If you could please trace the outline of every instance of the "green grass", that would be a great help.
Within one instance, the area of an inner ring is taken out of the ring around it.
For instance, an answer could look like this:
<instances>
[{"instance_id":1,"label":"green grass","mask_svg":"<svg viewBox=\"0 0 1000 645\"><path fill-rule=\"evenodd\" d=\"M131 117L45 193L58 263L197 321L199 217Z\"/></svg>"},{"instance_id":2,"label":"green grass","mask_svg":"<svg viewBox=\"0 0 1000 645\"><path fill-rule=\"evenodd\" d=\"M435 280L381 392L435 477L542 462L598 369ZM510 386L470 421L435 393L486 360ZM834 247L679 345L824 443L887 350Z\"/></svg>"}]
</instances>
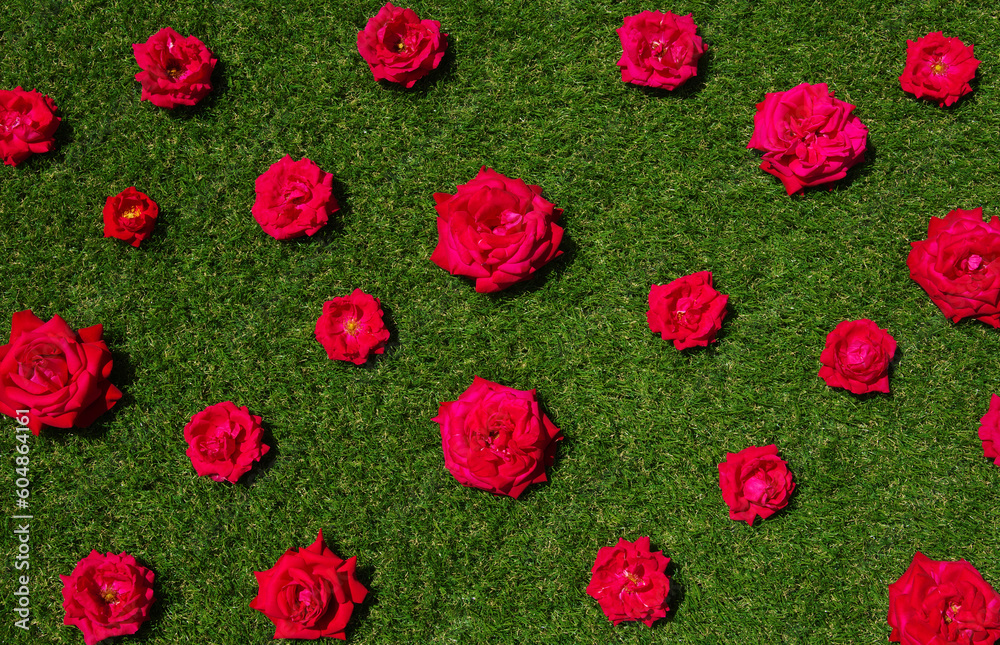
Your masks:
<instances>
[{"instance_id":1,"label":"green grass","mask_svg":"<svg viewBox=\"0 0 1000 645\"><path fill-rule=\"evenodd\" d=\"M959 207L999 215L1000 18L994 2L730 1L661 5L563 0L413 3L420 16L440 20L451 46L441 70L408 91L375 82L355 47L356 34L380 2L51 2L12 3L0 16L0 88L33 87L53 97L63 118L54 151L0 170L0 322L27 307L44 319L59 313L75 328L103 323L123 400L88 430L45 430L31 445L32 634L13 628L14 541L9 532L0 551L0 642L82 643L79 630L63 626L59 577L92 550L131 553L157 573L155 617L125 643L269 643L272 623L247 606L258 590L252 571L270 568L285 549L310 545L320 528L337 554L356 557L370 595L347 629L351 643L875 643L887 640L887 586L901 575L918 549L935 559L967 559L1000 587L1000 514L994 512L1000 470L983 457L975 429L1000 381L998 331L976 322L950 324L907 274L908 242L924 238L928 219ZM566 253L525 286L487 297L428 261L436 242L432 192L451 192L484 165L539 185L564 214ZM445 470L435 417L440 401L456 399L476 375L538 393L565 436L548 482L515 501L462 487ZM791 198L748 149L756 102L804 81L828 83L870 128L870 159L833 188ZM612 626L585 590L598 548L645 535L673 561L673 584L684 590L670 621ZM619 82L617 26L643 8L691 12L709 48L696 79L674 93L647 91ZM310 239L280 243L261 232L250 213L256 177L284 155L311 158L337 179L338 221ZM234 486L196 477L184 451L183 426L195 411L228 399L263 417L273 452L248 480ZM166 111L140 101L131 46L167 25L203 40L219 57L215 90L198 107ZM732 310L714 347L682 352L650 333L644 322L649 285L708 268ZM903 351L887 396L856 397L827 387L816 375L825 336L840 320L868 317L890 331ZM728 451L776 442L799 486L787 510L754 527L728 520L715 468ZM937 29L973 44L981 61L974 93L949 110L915 100L898 88L907 42ZM387 354L363 367L328 360L312 333L324 301L359 287L383 300L394 334ZM156 231L138 250L102 236L103 200L133 184L162 208ZM11 455L15 423L7 419L2 443ZM0 475L13 493L13 457Z\"/></svg>"}]
</instances>

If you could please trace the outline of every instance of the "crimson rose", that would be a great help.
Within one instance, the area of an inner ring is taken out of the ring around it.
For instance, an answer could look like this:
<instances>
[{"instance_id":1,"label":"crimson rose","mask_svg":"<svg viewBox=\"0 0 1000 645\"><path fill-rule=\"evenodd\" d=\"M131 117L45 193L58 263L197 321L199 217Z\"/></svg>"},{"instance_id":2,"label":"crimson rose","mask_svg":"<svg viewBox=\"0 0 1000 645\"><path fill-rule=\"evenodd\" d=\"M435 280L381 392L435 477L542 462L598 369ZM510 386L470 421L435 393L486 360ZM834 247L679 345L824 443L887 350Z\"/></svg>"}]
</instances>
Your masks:
<instances>
[{"instance_id":1,"label":"crimson rose","mask_svg":"<svg viewBox=\"0 0 1000 645\"><path fill-rule=\"evenodd\" d=\"M77 626L83 633L86 645L91 645L111 637L135 633L143 622L149 619L150 606L154 601L153 590L154 572L138 564L134 557L126 553L103 555L93 549L88 556L78 562L69 576L59 575L62 584L63 608L65 612L64 625Z\"/></svg>"},{"instance_id":2,"label":"crimson rose","mask_svg":"<svg viewBox=\"0 0 1000 645\"><path fill-rule=\"evenodd\" d=\"M48 152L54 145L54 134L61 120L54 114L57 108L52 99L36 90L26 91L19 86L12 90L0 90L0 155L6 165L15 166L34 153Z\"/></svg>"},{"instance_id":3,"label":"crimson rose","mask_svg":"<svg viewBox=\"0 0 1000 645\"><path fill-rule=\"evenodd\" d=\"M848 169L858 163L863 162L867 139L867 128L853 113L855 106L835 98L825 83L814 85L803 83L790 90L767 94L764 101L757 104L753 135L747 147L763 151L761 169L779 178L790 195L806 187L827 183L845 177Z\"/></svg>"},{"instance_id":4,"label":"crimson rose","mask_svg":"<svg viewBox=\"0 0 1000 645\"><path fill-rule=\"evenodd\" d=\"M592 569L592 578L586 589L587 593L598 601L605 615L616 625L623 621L642 621L650 627L658 619L664 617L669 609L666 602L670 587L670 579L664 572L670 561L661 551L650 552L650 537L639 537L634 543L620 538L615 547L603 547L599 550Z\"/></svg>"},{"instance_id":5,"label":"crimson rose","mask_svg":"<svg viewBox=\"0 0 1000 645\"><path fill-rule=\"evenodd\" d=\"M134 78L142 84L141 100L148 100L158 107L173 108L179 105L195 105L211 91L211 76L217 61L210 50L195 36L183 37L170 27L165 27L152 36L144 43L133 44L134 57L142 70Z\"/></svg>"},{"instance_id":6,"label":"crimson rose","mask_svg":"<svg viewBox=\"0 0 1000 645\"><path fill-rule=\"evenodd\" d=\"M995 464L1000 466L1000 396L993 394L991 397L990 405L986 414L980 420L981 424L978 431L978 436L981 441L985 457L995 460Z\"/></svg>"},{"instance_id":7,"label":"crimson rose","mask_svg":"<svg viewBox=\"0 0 1000 645\"><path fill-rule=\"evenodd\" d=\"M541 196L542 189L536 185L526 185L522 179L512 179L483 166L476 178L457 187L457 194L435 193L439 240L430 260L452 274L476 278L476 292L489 293L499 291L528 278L538 269L562 253L558 248L563 236L563 229L555 223L563 212Z\"/></svg>"},{"instance_id":8,"label":"crimson rose","mask_svg":"<svg viewBox=\"0 0 1000 645\"><path fill-rule=\"evenodd\" d=\"M787 469L787 463L779 457L777 447L773 444L762 447L750 446L736 453L727 453L726 460L718 465L719 475L719 486L729 510L730 520L745 521L751 526L757 516L765 519L786 506L795 486L791 472Z\"/></svg>"},{"instance_id":9,"label":"crimson rose","mask_svg":"<svg viewBox=\"0 0 1000 645\"><path fill-rule=\"evenodd\" d=\"M982 207L971 210L953 210L944 218L930 218L926 240L911 242L912 248L907 260L911 278L919 284L946 316L957 322L964 318L972 317L995 327L1000 327L1000 237L1000 220L995 216L985 223L982 218Z\"/></svg>"},{"instance_id":10,"label":"crimson rose","mask_svg":"<svg viewBox=\"0 0 1000 645\"><path fill-rule=\"evenodd\" d=\"M152 233L158 213L158 204L134 187L129 187L117 195L108 197L103 210L104 228L104 237L111 237L123 240L136 247Z\"/></svg>"},{"instance_id":11,"label":"crimson rose","mask_svg":"<svg viewBox=\"0 0 1000 645\"><path fill-rule=\"evenodd\" d=\"M367 63L376 80L386 80L402 84L409 88L440 64L447 46L446 34L440 33L440 22L433 20L421 20L412 9L394 7L390 1L373 17L369 19L364 29L358 33L357 41L358 51Z\"/></svg>"},{"instance_id":12,"label":"crimson rose","mask_svg":"<svg viewBox=\"0 0 1000 645\"><path fill-rule=\"evenodd\" d=\"M888 585L889 599L888 622L892 629L889 640L904 645L990 645L1000 636L1000 596L983 578L976 568L966 561L933 561L920 552L916 552L910 566L896 582Z\"/></svg>"},{"instance_id":13,"label":"crimson rose","mask_svg":"<svg viewBox=\"0 0 1000 645\"><path fill-rule=\"evenodd\" d=\"M888 367L897 347L894 338L885 330L881 329L871 320L842 321L827 335L825 347L820 356L821 367L818 375L831 387L840 387L857 394L872 392L889 393Z\"/></svg>"},{"instance_id":14,"label":"crimson rose","mask_svg":"<svg viewBox=\"0 0 1000 645\"><path fill-rule=\"evenodd\" d=\"M324 302L323 311L316 324L315 335L326 351L329 359L350 361L356 364L363 364L371 354L382 354L390 335L383 321L383 314L379 299L365 293L359 289L355 289L350 295Z\"/></svg>"},{"instance_id":15,"label":"crimson rose","mask_svg":"<svg viewBox=\"0 0 1000 645\"><path fill-rule=\"evenodd\" d=\"M623 52L617 65L621 67L622 81L642 86L648 86L671 90L675 89L697 73L698 61L706 49L701 38L696 35L696 26L690 14L681 17L670 12L644 11L636 15L626 17L622 26L616 30L620 38Z\"/></svg>"},{"instance_id":16,"label":"crimson rose","mask_svg":"<svg viewBox=\"0 0 1000 645\"><path fill-rule=\"evenodd\" d=\"M184 437L189 446L186 452L199 476L209 476L216 482L229 481L233 484L270 450L269 446L262 444L263 432L260 416L250 415L247 407L238 407L230 401L225 401L207 407L194 415L184 429Z\"/></svg>"},{"instance_id":17,"label":"crimson rose","mask_svg":"<svg viewBox=\"0 0 1000 645\"><path fill-rule=\"evenodd\" d=\"M489 491L496 495L508 495L516 499L531 484L547 481L545 469L554 462L557 441L562 440L561 432L541 410L534 390L524 391L504 386L476 376L472 385L455 401L442 402L437 416L431 420L440 425L445 465L459 483Z\"/></svg>"},{"instance_id":18,"label":"crimson rose","mask_svg":"<svg viewBox=\"0 0 1000 645\"><path fill-rule=\"evenodd\" d=\"M252 207L253 216L264 231L276 239L296 238L305 235L311 236L327 224L329 216L340 208L332 194L333 176L321 170L317 164L306 157L294 163L287 154L258 177L255 183L256 199Z\"/></svg>"},{"instance_id":19,"label":"crimson rose","mask_svg":"<svg viewBox=\"0 0 1000 645\"><path fill-rule=\"evenodd\" d=\"M939 101L939 108L953 104L962 96L972 91L969 81L974 77L980 61L974 58L972 45L966 46L958 37L944 37L942 32L932 32L914 42L907 39L907 57L904 72L899 78L903 90L912 93L918 98L924 98Z\"/></svg>"},{"instance_id":20,"label":"crimson rose","mask_svg":"<svg viewBox=\"0 0 1000 645\"><path fill-rule=\"evenodd\" d=\"M325 546L321 530L315 542L306 548L293 548L286 551L270 570L254 572L259 584L258 593L249 606L263 613L277 627L273 638L310 639L325 637L345 639L344 629L348 623L356 603L361 603L369 591L355 578L356 558L342 559Z\"/></svg>"},{"instance_id":21,"label":"crimson rose","mask_svg":"<svg viewBox=\"0 0 1000 645\"><path fill-rule=\"evenodd\" d=\"M88 426L99 416L114 406L123 394L107 380L113 365L112 356L102 337L103 328L100 324L74 331L58 314L44 323L28 309L12 315L10 342L0 348L0 413L15 417L17 410L30 409L28 427L37 436L43 424L63 428Z\"/></svg>"},{"instance_id":22,"label":"crimson rose","mask_svg":"<svg viewBox=\"0 0 1000 645\"><path fill-rule=\"evenodd\" d=\"M719 293L712 286L712 275L710 271L703 271L676 279L665 285L652 285L648 297L647 323L652 333L660 333L664 340L673 340L675 347L679 350L695 346L705 346L714 341L725 316L728 296Z\"/></svg>"}]
</instances>

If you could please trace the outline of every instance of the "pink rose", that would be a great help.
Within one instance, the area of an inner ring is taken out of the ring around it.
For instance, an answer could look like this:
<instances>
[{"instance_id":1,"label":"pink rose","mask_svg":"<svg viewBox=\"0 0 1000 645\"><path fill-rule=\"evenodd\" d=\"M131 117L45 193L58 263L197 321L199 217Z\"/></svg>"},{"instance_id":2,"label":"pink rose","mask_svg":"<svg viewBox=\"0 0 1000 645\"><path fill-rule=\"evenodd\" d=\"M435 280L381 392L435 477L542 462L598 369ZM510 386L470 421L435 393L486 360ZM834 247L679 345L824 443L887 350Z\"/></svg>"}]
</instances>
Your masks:
<instances>
[{"instance_id":1,"label":"pink rose","mask_svg":"<svg viewBox=\"0 0 1000 645\"><path fill-rule=\"evenodd\" d=\"M144 43L133 44L135 60L143 71L136 74L134 78L142 84L141 100L148 100L158 107L173 108L179 105L195 105L211 91L211 76L217 61L210 50L195 36L182 37L170 27L165 27L152 36Z\"/></svg>"},{"instance_id":2,"label":"pink rose","mask_svg":"<svg viewBox=\"0 0 1000 645\"><path fill-rule=\"evenodd\" d=\"M186 452L199 476L209 476L216 482L229 481L233 484L271 449L262 443L263 433L260 416L250 415L247 407L238 407L230 401L224 401L207 407L193 416L184 429L184 437L189 446Z\"/></svg>"},{"instance_id":3,"label":"pink rose","mask_svg":"<svg viewBox=\"0 0 1000 645\"><path fill-rule=\"evenodd\" d=\"M158 213L158 205L147 195L130 186L117 195L108 197L103 210L104 228L104 237L111 237L123 240L136 247L152 233Z\"/></svg>"},{"instance_id":4,"label":"pink rose","mask_svg":"<svg viewBox=\"0 0 1000 645\"><path fill-rule=\"evenodd\" d=\"M902 89L913 94L918 98L930 99L939 102L939 107L949 106L966 94L970 93L972 89L969 83L974 77L980 61L974 58L972 45L966 46L958 37L944 37L942 32L932 32L914 42L907 39L907 57L904 72L899 78Z\"/></svg>"},{"instance_id":5,"label":"pink rose","mask_svg":"<svg viewBox=\"0 0 1000 645\"><path fill-rule=\"evenodd\" d=\"M388 2L375 16L369 19L364 29L358 33L357 41L358 51L368 64L376 80L386 80L402 84L409 88L440 64L447 46L446 34L440 33L440 22L432 20L421 20L412 9L395 7Z\"/></svg>"},{"instance_id":6,"label":"pink rose","mask_svg":"<svg viewBox=\"0 0 1000 645\"><path fill-rule=\"evenodd\" d=\"M19 86L12 90L0 90L0 155L4 160L5 165L16 166L32 154L48 152L54 145L54 134L61 120L54 114L57 108L52 99L36 90L26 91Z\"/></svg>"},{"instance_id":7,"label":"pink rose","mask_svg":"<svg viewBox=\"0 0 1000 645\"><path fill-rule=\"evenodd\" d=\"M154 572L138 564L135 558L127 553L103 555L93 549L88 556L78 562L69 576L61 575L64 616L64 625L76 626L82 631L86 645L92 645L107 638L135 633L143 622L149 619L149 611L154 599L153 592Z\"/></svg>"},{"instance_id":8,"label":"pink rose","mask_svg":"<svg viewBox=\"0 0 1000 645\"><path fill-rule=\"evenodd\" d=\"M123 394L108 379L113 366L112 356L102 337L103 328L100 324L74 331L58 314L44 323L28 309L12 315L10 342L0 348L0 413L16 418L16 410L30 409L28 426L36 436L43 425L64 428L89 426L96 418L113 407Z\"/></svg>"},{"instance_id":9,"label":"pink rose","mask_svg":"<svg viewBox=\"0 0 1000 645\"><path fill-rule=\"evenodd\" d=\"M457 194L435 193L439 240L430 260L451 274L476 278L476 292L489 293L499 291L528 278L548 262L562 253L558 248L563 236L563 229L555 223L563 212L541 196L542 190L538 185L526 185L522 179L512 179L483 166L476 178L457 187Z\"/></svg>"},{"instance_id":10,"label":"pink rose","mask_svg":"<svg viewBox=\"0 0 1000 645\"><path fill-rule=\"evenodd\" d=\"M441 403L438 415L431 420L440 425L445 464L453 476L464 486L480 488L496 495L508 495L516 499L530 484L547 481L545 469L554 462L557 441L562 440L561 432L541 410L534 390L524 391L504 386L476 376L472 385L456 400Z\"/></svg>"},{"instance_id":11,"label":"pink rose","mask_svg":"<svg viewBox=\"0 0 1000 645\"><path fill-rule=\"evenodd\" d=\"M985 415L981 418L977 437L981 440L985 458L994 459L996 465L1000 466L1000 396L993 394L991 397L989 409Z\"/></svg>"},{"instance_id":12,"label":"pink rose","mask_svg":"<svg viewBox=\"0 0 1000 645\"><path fill-rule=\"evenodd\" d=\"M893 337L885 330L881 329L871 320L842 321L827 335L825 347L820 356L821 367L818 375L831 387L840 387L857 394L872 392L889 393L888 367L897 347Z\"/></svg>"},{"instance_id":13,"label":"pink rose","mask_svg":"<svg viewBox=\"0 0 1000 645\"><path fill-rule=\"evenodd\" d=\"M673 340L676 349L680 350L695 346L706 346L715 340L725 315L728 296L718 293L712 286L712 275L710 271L703 271L679 278L665 285L652 285L648 297L647 323L652 333L660 333L664 340Z\"/></svg>"},{"instance_id":14,"label":"pink rose","mask_svg":"<svg viewBox=\"0 0 1000 645\"><path fill-rule=\"evenodd\" d=\"M252 207L252 213L256 221L266 233L279 240L300 237L304 235L312 236L328 223L329 216L340 208L332 193L333 177L319 168L314 162L306 157L294 163L287 154L258 177L255 183L256 199Z\"/></svg>"},{"instance_id":15,"label":"pink rose","mask_svg":"<svg viewBox=\"0 0 1000 645\"><path fill-rule=\"evenodd\" d=\"M814 85L803 83L787 91L766 94L765 100L757 105L753 135L747 147L763 151L761 169L779 178L790 195L808 186L815 186L844 178L849 168L863 161L867 138L867 128L853 113L855 106L835 98L825 83Z\"/></svg>"},{"instance_id":16,"label":"pink rose","mask_svg":"<svg viewBox=\"0 0 1000 645\"><path fill-rule=\"evenodd\" d=\"M651 628L655 621L666 616L668 610L667 598L670 588L670 579L665 572L670 560L659 551L650 552L650 537L639 537L635 542L628 542L621 537L615 547L603 547L599 550L592 568L592 578L586 589L587 594L596 599L607 617L615 626L623 621L641 621Z\"/></svg>"},{"instance_id":17,"label":"pink rose","mask_svg":"<svg viewBox=\"0 0 1000 645\"><path fill-rule=\"evenodd\" d=\"M626 17L622 26L616 30L620 38L623 52L617 65L621 67L622 82L673 90L697 74L697 63L706 49L701 38L696 35L696 26L690 14L681 17L670 12L644 11L636 15Z\"/></svg>"},{"instance_id":18,"label":"pink rose","mask_svg":"<svg viewBox=\"0 0 1000 645\"><path fill-rule=\"evenodd\" d=\"M904 645L988 645L1000 638L1000 596L983 578L976 568L966 561L935 561L917 551L910 566L898 580L888 586L889 598L888 622L892 629L889 640Z\"/></svg>"},{"instance_id":19,"label":"pink rose","mask_svg":"<svg viewBox=\"0 0 1000 645\"><path fill-rule=\"evenodd\" d=\"M985 223L982 218L982 207L971 210L953 210L944 218L930 218L926 240L911 242L912 248L907 260L911 278L919 284L946 316L956 322L970 316L995 327L1000 327L1000 220L995 216Z\"/></svg>"},{"instance_id":20,"label":"pink rose","mask_svg":"<svg viewBox=\"0 0 1000 645\"><path fill-rule=\"evenodd\" d=\"M745 521L751 526L757 516L766 519L786 506L795 486L792 474L787 467L787 463L779 457L777 447L772 444L764 447L750 446L736 453L727 453L726 460L718 465L719 475L719 484L724 500L729 507L730 520Z\"/></svg>"},{"instance_id":21,"label":"pink rose","mask_svg":"<svg viewBox=\"0 0 1000 645\"><path fill-rule=\"evenodd\" d=\"M360 365L367 361L371 354L382 354L390 335L384 324L380 300L356 288L350 295L324 302L323 311L316 324L315 335L326 351L329 359L349 361Z\"/></svg>"}]
</instances>

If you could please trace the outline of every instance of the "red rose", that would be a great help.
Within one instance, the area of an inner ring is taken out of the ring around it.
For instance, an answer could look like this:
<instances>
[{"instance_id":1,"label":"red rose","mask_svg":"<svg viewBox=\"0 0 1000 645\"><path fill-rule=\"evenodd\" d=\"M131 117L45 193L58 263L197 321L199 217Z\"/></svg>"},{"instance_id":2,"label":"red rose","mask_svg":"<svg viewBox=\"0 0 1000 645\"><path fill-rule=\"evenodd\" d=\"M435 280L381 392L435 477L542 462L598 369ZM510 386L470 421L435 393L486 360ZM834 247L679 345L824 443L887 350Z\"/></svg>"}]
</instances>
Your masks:
<instances>
[{"instance_id":1,"label":"red rose","mask_svg":"<svg viewBox=\"0 0 1000 645\"><path fill-rule=\"evenodd\" d=\"M914 42L907 39L907 57L904 72L899 78L902 89L913 94L918 98L925 98L939 102L939 108L953 104L962 96L972 91L969 81L974 77L980 61L974 58L973 45L966 46L958 37L944 37L942 32L932 32Z\"/></svg>"},{"instance_id":2,"label":"red rose","mask_svg":"<svg viewBox=\"0 0 1000 645\"><path fill-rule=\"evenodd\" d=\"M454 477L464 486L480 488L496 495L508 495L516 499L529 485L546 481L545 468L554 462L557 441L562 440L561 432L540 409L535 390L525 391L504 386L476 376L472 385L455 401L442 402L437 416L431 420L440 424L445 465Z\"/></svg>"},{"instance_id":3,"label":"red rose","mask_svg":"<svg viewBox=\"0 0 1000 645\"><path fill-rule=\"evenodd\" d=\"M346 639L344 630L349 621L355 604L363 602L368 590L355 578L356 558L342 559L325 546L321 530L315 542L307 548L293 548L286 551L270 570L255 572L259 587L258 593L249 606L261 612L275 624L276 630L273 638L308 639L327 637Z\"/></svg>"},{"instance_id":4,"label":"red rose","mask_svg":"<svg viewBox=\"0 0 1000 645\"><path fill-rule=\"evenodd\" d=\"M888 585L889 597L888 624L893 628L888 640L906 645L954 645L991 644L1000 636L1000 596L982 577L978 570L965 560L951 561L934 561L918 551L905 573L895 583Z\"/></svg>"},{"instance_id":5,"label":"red rose","mask_svg":"<svg viewBox=\"0 0 1000 645\"><path fill-rule=\"evenodd\" d=\"M324 302L323 311L316 324L315 335L326 351L329 359L350 361L356 364L361 364L368 360L371 354L382 354L390 335L383 321L383 314L379 299L365 293L359 289L355 289L350 295Z\"/></svg>"},{"instance_id":6,"label":"red rose","mask_svg":"<svg viewBox=\"0 0 1000 645\"><path fill-rule=\"evenodd\" d=\"M995 460L995 464L1000 466L1000 397L995 394L991 396L989 411L981 418L981 424L978 431L978 436L981 440L985 457Z\"/></svg>"},{"instance_id":7,"label":"red rose","mask_svg":"<svg viewBox=\"0 0 1000 645\"><path fill-rule=\"evenodd\" d=\"M855 106L835 98L825 83L814 85L803 83L787 91L766 94L765 100L756 106L754 132L747 146L764 152L761 169L779 178L790 195L808 186L823 184L843 178L849 168L863 161L867 138L867 127L852 113Z\"/></svg>"},{"instance_id":8,"label":"red rose","mask_svg":"<svg viewBox=\"0 0 1000 645\"><path fill-rule=\"evenodd\" d=\"M217 61L210 50L195 36L183 37L171 28L166 27L154 34L143 44L133 44L134 57L142 70L134 78L142 84L141 100L148 100L158 107L173 108L179 105L195 105L211 91L211 76Z\"/></svg>"},{"instance_id":9,"label":"red rose","mask_svg":"<svg viewBox=\"0 0 1000 645\"><path fill-rule=\"evenodd\" d=\"M555 223L563 212L541 196L542 189L536 185L526 185L522 179L512 179L483 166L477 177L465 184L457 186L457 194L435 193L439 240L430 260L452 274L476 278L476 292L487 293L499 291L528 278L538 269L562 253L558 248L563 236L563 229Z\"/></svg>"},{"instance_id":10,"label":"red rose","mask_svg":"<svg viewBox=\"0 0 1000 645\"><path fill-rule=\"evenodd\" d=\"M620 38L623 52L617 65L621 67L622 82L673 90L697 74L697 63L706 49L701 38L696 35L696 26L690 14L681 17L670 12L644 11L636 15L626 17L622 26L616 30Z\"/></svg>"},{"instance_id":11,"label":"red rose","mask_svg":"<svg viewBox=\"0 0 1000 645\"><path fill-rule=\"evenodd\" d=\"M827 335L825 347L820 356L821 367L818 375L831 387L840 387L857 394L872 392L889 393L888 368L896 349L896 342L890 334L868 319L841 322Z\"/></svg>"},{"instance_id":12,"label":"red rose","mask_svg":"<svg viewBox=\"0 0 1000 645\"><path fill-rule=\"evenodd\" d=\"M957 322L970 316L995 327L1000 327L1000 220L995 216L986 223L982 218L982 207L971 210L953 210L944 218L930 218L926 240L911 242L912 248L907 260L911 278L919 284L946 316Z\"/></svg>"},{"instance_id":13,"label":"red rose","mask_svg":"<svg viewBox=\"0 0 1000 645\"><path fill-rule=\"evenodd\" d=\"M786 506L795 487L792 474L787 467L787 462L778 457L778 451L775 444L761 447L750 446L737 453L727 453L726 460L718 465L719 475L719 486L729 510L730 520L745 521L751 526L757 516L765 519Z\"/></svg>"},{"instance_id":14,"label":"red rose","mask_svg":"<svg viewBox=\"0 0 1000 645\"><path fill-rule=\"evenodd\" d=\"M421 20L412 9L395 7L388 2L375 16L369 19L364 29L358 33L357 41L358 51L368 64L376 80L386 80L403 84L409 88L440 64L447 46L446 34L440 33L440 22L432 20Z\"/></svg>"},{"instance_id":15,"label":"red rose","mask_svg":"<svg viewBox=\"0 0 1000 645\"><path fill-rule=\"evenodd\" d=\"M669 609L666 602L670 587L670 579L665 572L670 560L659 551L650 552L650 537L639 537L634 543L620 538L614 547L603 547L599 550L592 569L592 578L586 590L589 595L597 600L606 616L616 625L623 621L642 621L650 627L658 619L664 617Z\"/></svg>"},{"instance_id":16,"label":"red rose","mask_svg":"<svg viewBox=\"0 0 1000 645\"><path fill-rule=\"evenodd\" d=\"M158 204L134 187L130 187L116 195L107 198L103 211L104 225L104 237L111 237L123 240L136 247L152 233L158 213Z\"/></svg>"},{"instance_id":17,"label":"red rose","mask_svg":"<svg viewBox=\"0 0 1000 645\"><path fill-rule=\"evenodd\" d=\"M264 231L276 239L296 238L305 235L311 236L327 224L330 214L339 210L339 206L332 194L333 175L323 171L307 157L295 162L287 155L258 177L255 183L256 199L252 209L253 216Z\"/></svg>"},{"instance_id":18,"label":"red rose","mask_svg":"<svg viewBox=\"0 0 1000 645\"><path fill-rule=\"evenodd\" d=\"M26 91L19 86L12 90L0 90L0 154L6 165L15 166L34 153L48 152L54 145L54 134L61 120L54 114L57 108L52 99L36 90Z\"/></svg>"},{"instance_id":19,"label":"red rose","mask_svg":"<svg viewBox=\"0 0 1000 645\"><path fill-rule=\"evenodd\" d=\"M194 415L184 429L184 437L189 446L186 452L199 476L210 476L214 481L221 482L227 480L234 483L270 450L269 446L262 444L263 432L261 417L249 414L248 407L238 407L229 400L209 406Z\"/></svg>"},{"instance_id":20,"label":"red rose","mask_svg":"<svg viewBox=\"0 0 1000 645\"><path fill-rule=\"evenodd\" d=\"M37 436L43 424L63 428L88 426L99 416L113 407L122 394L108 379L113 363L111 354L102 338L103 327L99 324L74 332L58 314L44 323L29 310L13 314L9 344L0 347L0 413L15 417L18 409L30 409L28 427Z\"/></svg>"},{"instance_id":21,"label":"red rose","mask_svg":"<svg viewBox=\"0 0 1000 645\"><path fill-rule=\"evenodd\" d=\"M83 633L86 645L92 645L107 638L135 633L143 622L149 619L150 606L154 601L153 592L154 572L138 564L134 557L126 553L103 555L93 549L88 556L78 562L69 576L59 575L63 585L64 625L77 626Z\"/></svg>"},{"instance_id":22,"label":"red rose","mask_svg":"<svg viewBox=\"0 0 1000 645\"><path fill-rule=\"evenodd\" d=\"M712 286L712 275L710 271L703 271L679 278L665 285L652 285L648 297L647 323L652 333L660 333L664 340L673 340L675 347L679 350L695 346L706 346L715 340L725 315L728 296L718 293Z\"/></svg>"}]
</instances>

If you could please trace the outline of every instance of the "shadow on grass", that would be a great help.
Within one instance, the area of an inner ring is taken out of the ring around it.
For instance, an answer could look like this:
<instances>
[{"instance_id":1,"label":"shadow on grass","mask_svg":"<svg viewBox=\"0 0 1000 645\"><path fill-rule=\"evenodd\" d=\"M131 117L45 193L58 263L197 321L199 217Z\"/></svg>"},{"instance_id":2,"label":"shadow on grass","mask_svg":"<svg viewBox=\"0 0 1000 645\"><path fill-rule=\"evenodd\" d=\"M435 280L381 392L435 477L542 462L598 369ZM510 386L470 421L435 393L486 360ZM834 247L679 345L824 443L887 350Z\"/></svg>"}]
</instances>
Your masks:
<instances>
[{"instance_id":1,"label":"shadow on grass","mask_svg":"<svg viewBox=\"0 0 1000 645\"><path fill-rule=\"evenodd\" d=\"M169 605L171 600L169 596L165 598L163 589L165 576L168 582L172 584L169 576L169 572L158 567L153 563L148 563L142 559L136 558L138 564L154 572L153 589L153 595L154 601L150 607L147 619L142 623L134 634L130 636L128 640L145 641L153 636L154 625L158 624L165 614L165 607ZM126 639L115 639L111 642Z\"/></svg>"},{"instance_id":2,"label":"shadow on grass","mask_svg":"<svg viewBox=\"0 0 1000 645\"><path fill-rule=\"evenodd\" d=\"M373 587L371 583L372 578L375 568L371 565L357 567L355 571L356 578L368 591L364 601L358 605L355 605L349 621L345 628L346 642L352 642L354 633L358 625L364 624L373 607L377 606L380 599L380 595L378 589Z\"/></svg>"},{"instance_id":3,"label":"shadow on grass","mask_svg":"<svg viewBox=\"0 0 1000 645\"><path fill-rule=\"evenodd\" d=\"M279 445L273 434L270 423L262 420L261 425L263 431L262 442L269 447L268 452L262 456L260 460L254 464L248 472L237 480L236 484L244 488L248 489L260 478L265 477L280 453Z\"/></svg>"}]
</instances>

